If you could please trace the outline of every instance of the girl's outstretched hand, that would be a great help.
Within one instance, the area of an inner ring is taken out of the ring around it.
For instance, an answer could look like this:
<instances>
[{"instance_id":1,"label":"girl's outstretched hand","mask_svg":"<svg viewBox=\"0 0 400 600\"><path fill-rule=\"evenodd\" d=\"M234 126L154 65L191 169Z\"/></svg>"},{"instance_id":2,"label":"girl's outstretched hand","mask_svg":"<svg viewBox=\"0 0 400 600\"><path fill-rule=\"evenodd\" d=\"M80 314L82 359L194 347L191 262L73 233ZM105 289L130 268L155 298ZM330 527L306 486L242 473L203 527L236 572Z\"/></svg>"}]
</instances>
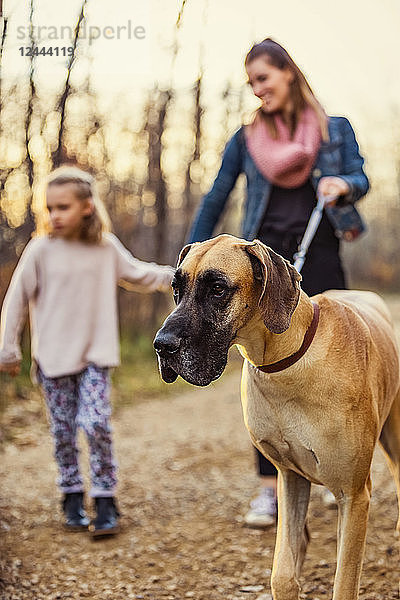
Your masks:
<instances>
[{"instance_id":1,"label":"girl's outstretched hand","mask_svg":"<svg viewBox=\"0 0 400 600\"><path fill-rule=\"evenodd\" d=\"M16 362L18 363L14 363L4 364L0 363L0 372L4 372L7 373L13 377L17 376L20 372L20 362Z\"/></svg>"}]
</instances>

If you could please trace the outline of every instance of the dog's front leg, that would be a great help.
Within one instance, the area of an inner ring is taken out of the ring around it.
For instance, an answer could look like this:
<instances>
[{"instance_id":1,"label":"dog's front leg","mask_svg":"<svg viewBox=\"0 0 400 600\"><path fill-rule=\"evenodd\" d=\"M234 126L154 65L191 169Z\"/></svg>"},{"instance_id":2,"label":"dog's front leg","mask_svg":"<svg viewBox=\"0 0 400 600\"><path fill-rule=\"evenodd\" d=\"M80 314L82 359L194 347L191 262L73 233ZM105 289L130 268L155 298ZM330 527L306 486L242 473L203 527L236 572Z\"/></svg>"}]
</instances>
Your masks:
<instances>
[{"instance_id":1,"label":"dog's front leg","mask_svg":"<svg viewBox=\"0 0 400 600\"><path fill-rule=\"evenodd\" d=\"M298 579L304 558L308 539L306 524L306 518L311 486L310 482L293 471L287 470L279 470L278 479L278 522L277 537L271 581L271 586L274 600L298 600L300 588Z\"/></svg>"},{"instance_id":2,"label":"dog's front leg","mask_svg":"<svg viewBox=\"0 0 400 600\"><path fill-rule=\"evenodd\" d=\"M359 593L359 586L365 543L370 499L371 484L369 478L363 490L353 496L344 496L338 503L338 554L334 588L333 600L357 600Z\"/></svg>"}]
</instances>

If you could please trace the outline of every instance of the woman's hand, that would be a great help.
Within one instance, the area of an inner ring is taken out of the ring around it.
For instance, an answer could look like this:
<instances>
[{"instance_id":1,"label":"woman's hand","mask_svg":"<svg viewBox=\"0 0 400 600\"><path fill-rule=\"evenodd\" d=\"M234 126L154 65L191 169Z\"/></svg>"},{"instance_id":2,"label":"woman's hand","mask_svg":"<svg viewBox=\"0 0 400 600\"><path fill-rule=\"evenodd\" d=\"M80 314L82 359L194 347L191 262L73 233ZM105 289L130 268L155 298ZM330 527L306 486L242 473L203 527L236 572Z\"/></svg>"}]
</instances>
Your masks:
<instances>
[{"instance_id":1,"label":"woman's hand","mask_svg":"<svg viewBox=\"0 0 400 600\"><path fill-rule=\"evenodd\" d=\"M328 176L320 178L318 185L317 193L324 196L333 197L329 204L335 204L337 200L340 196L345 196L350 192L350 188L348 184L341 177L333 176Z\"/></svg>"},{"instance_id":2,"label":"woman's hand","mask_svg":"<svg viewBox=\"0 0 400 600\"><path fill-rule=\"evenodd\" d=\"M1 364L0 362L0 372L4 372L7 373L13 377L17 376L20 372L20 362L15 362L17 363Z\"/></svg>"}]
</instances>

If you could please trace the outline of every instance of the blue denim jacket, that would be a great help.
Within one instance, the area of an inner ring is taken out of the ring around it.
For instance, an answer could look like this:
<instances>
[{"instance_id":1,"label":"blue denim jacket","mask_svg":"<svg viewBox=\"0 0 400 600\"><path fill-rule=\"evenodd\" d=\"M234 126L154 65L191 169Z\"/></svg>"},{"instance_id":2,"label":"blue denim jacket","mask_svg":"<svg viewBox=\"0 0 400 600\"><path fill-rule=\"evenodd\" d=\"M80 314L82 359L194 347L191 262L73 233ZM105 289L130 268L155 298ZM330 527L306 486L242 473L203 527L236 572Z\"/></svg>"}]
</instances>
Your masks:
<instances>
[{"instance_id":1,"label":"blue denim jacket","mask_svg":"<svg viewBox=\"0 0 400 600\"><path fill-rule=\"evenodd\" d=\"M257 235L267 207L271 191L272 185L258 170L246 147L242 126L228 142L224 151L221 167L210 191L203 198L193 224L189 238L189 242L202 241L211 237L231 191L240 173L245 173L247 181L247 196L244 209L244 216L242 224L242 237L248 240L253 240ZM350 188L350 192L346 197L346 201L353 203L366 194L369 188L369 183L363 169L364 159L360 156L358 144L353 130L348 120L343 117L330 117L328 126L329 130L329 142L322 142L314 167L311 172L311 181L315 191L322 176L339 176L347 182Z\"/></svg>"}]
</instances>

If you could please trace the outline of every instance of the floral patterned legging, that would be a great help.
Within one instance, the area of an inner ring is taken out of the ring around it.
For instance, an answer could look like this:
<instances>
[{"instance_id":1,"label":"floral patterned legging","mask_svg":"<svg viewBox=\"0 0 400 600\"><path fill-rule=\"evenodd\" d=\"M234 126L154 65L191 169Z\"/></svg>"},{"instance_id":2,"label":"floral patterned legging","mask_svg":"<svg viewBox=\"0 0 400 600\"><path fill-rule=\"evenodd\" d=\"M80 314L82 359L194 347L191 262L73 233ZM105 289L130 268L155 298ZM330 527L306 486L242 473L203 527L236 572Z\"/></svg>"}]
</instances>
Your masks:
<instances>
[{"instance_id":1,"label":"floral patterned legging","mask_svg":"<svg viewBox=\"0 0 400 600\"><path fill-rule=\"evenodd\" d=\"M55 445L55 456L59 469L60 476L58 482L61 491L67 493L83 491L83 482L79 469L77 444L76 440L77 428L81 427L87 435L90 454L90 471L92 487L90 493L92 497L114 496L116 482L116 464L113 458L110 421L111 409L109 400L110 386L109 369L90 364L82 372L68 376L53 378L47 378L39 368L38 379L42 386L49 410L51 429Z\"/></svg>"}]
</instances>

